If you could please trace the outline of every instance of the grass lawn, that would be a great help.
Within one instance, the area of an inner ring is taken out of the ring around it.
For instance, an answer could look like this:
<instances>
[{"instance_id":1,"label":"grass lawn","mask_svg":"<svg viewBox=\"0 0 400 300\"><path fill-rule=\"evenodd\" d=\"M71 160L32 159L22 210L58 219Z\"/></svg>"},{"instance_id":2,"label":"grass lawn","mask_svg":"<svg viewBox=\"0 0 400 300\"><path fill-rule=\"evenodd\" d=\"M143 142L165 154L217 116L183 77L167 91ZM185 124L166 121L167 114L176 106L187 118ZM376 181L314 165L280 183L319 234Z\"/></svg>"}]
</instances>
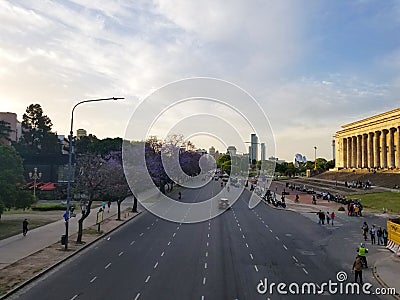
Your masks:
<instances>
[{"instance_id":1,"label":"grass lawn","mask_svg":"<svg viewBox=\"0 0 400 300\"><path fill-rule=\"evenodd\" d=\"M361 199L361 202L364 208L366 208L371 211L380 212L384 209L388 212L395 213L400 213L400 192L382 192L380 193L375 193L355 195L351 195L352 200L353 198Z\"/></svg>"},{"instance_id":2,"label":"grass lawn","mask_svg":"<svg viewBox=\"0 0 400 300\"><path fill-rule=\"evenodd\" d=\"M21 234L22 236L22 221L24 220L20 219L22 220L1 220L0 223L0 240L3 239L10 237L14 235ZM29 227L28 225L29 230L54 222L54 221L46 219L31 219L33 220L29 220ZM29 232L28 230L28 234L29 236Z\"/></svg>"}]
</instances>

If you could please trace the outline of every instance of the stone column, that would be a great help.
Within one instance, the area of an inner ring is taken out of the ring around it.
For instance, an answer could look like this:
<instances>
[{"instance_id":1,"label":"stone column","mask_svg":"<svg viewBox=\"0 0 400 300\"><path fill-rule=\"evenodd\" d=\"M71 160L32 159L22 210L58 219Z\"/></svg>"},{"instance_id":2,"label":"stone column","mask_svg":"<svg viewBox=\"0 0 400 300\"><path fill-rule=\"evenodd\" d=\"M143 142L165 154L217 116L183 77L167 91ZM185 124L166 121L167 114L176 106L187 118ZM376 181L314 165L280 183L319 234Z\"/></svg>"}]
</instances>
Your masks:
<instances>
[{"instance_id":1,"label":"stone column","mask_svg":"<svg viewBox=\"0 0 400 300\"><path fill-rule=\"evenodd\" d=\"M362 164L363 168L368 168L368 134L363 134L362 137Z\"/></svg>"},{"instance_id":2,"label":"stone column","mask_svg":"<svg viewBox=\"0 0 400 300\"><path fill-rule=\"evenodd\" d=\"M343 138L342 141L342 153L343 157L342 155L343 161L343 168L347 168L348 167L347 162L347 138Z\"/></svg>"},{"instance_id":3,"label":"stone column","mask_svg":"<svg viewBox=\"0 0 400 300\"><path fill-rule=\"evenodd\" d=\"M362 135L359 135L355 138L357 138L357 162L356 166L357 168L361 168L363 167L362 162Z\"/></svg>"},{"instance_id":4,"label":"stone column","mask_svg":"<svg viewBox=\"0 0 400 300\"><path fill-rule=\"evenodd\" d=\"M374 166L374 146L373 142L374 138L374 133L372 132L371 131L368 135L368 166L369 168L373 168Z\"/></svg>"},{"instance_id":5,"label":"stone column","mask_svg":"<svg viewBox=\"0 0 400 300\"><path fill-rule=\"evenodd\" d=\"M387 129L383 129L382 131L381 138L381 167L383 168L387 168L387 135L388 131Z\"/></svg>"},{"instance_id":6,"label":"stone column","mask_svg":"<svg viewBox=\"0 0 400 300\"><path fill-rule=\"evenodd\" d=\"M395 154L394 137L394 132L397 130L394 128L390 128L389 133L389 146L388 144L389 150L389 168L395 168Z\"/></svg>"},{"instance_id":7,"label":"stone column","mask_svg":"<svg viewBox=\"0 0 400 300\"><path fill-rule=\"evenodd\" d=\"M374 142L374 167L376 168L380 168L381 164L380 163L380 138L381 132L379 131L375 131Z\"/></svg>"},{"instance_id":8,"label":"stone column","mask_svg":"<svg viewBox=\"0 0 400 300\"><path fill-rule=\"evenodd\" d=\"M348 137L347 140L347 168L351 168L352 164L352 141L351 137Z\"/></svg>"},{"instance_id":9,"label":"stone column","mask_svg":"<svg viewBox=\"0 0 400 300\"><path fill-rule=\"evenodd\" d=\"M352 138L352 166L353 168L357 168L357 138L358 137L354 136Z\"/></svg>"},{"instance_id":10,"label":"stone column","mask_svg":"<svg viewBox=\"0 0 400 300\"><path fill-rule=\"evenodd\" d=\"M397 129L397 150L396 148L397 154L396 153L397 158L397 165L396 167L400 169L400 126L398 126Z\"/></svg>"}]
</instances>

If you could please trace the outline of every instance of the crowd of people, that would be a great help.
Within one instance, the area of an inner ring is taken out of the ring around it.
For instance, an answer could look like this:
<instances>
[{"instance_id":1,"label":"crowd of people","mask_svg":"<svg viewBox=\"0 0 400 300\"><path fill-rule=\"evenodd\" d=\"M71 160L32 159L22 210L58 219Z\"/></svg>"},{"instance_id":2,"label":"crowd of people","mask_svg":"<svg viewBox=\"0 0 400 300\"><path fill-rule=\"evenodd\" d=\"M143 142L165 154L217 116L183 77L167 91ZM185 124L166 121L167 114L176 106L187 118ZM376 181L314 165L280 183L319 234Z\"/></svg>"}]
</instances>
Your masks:
<instances>
[{"instance_id":1,"label":"crowd of people","mask_svg":"<svg viewBox=\"0 0 400 300\"><path fill-rule=\"evenodd\" d=\"M354 180L349 183L350 182L345 181L344 185L346 186L344 187L352 188L367 189L371 188L372 184L369 180L362 182L364 181L356 180L358 181Z\"/></svg>"},{"instance_id":2,"label":"crowd of people","mask_svg":"<svg viewBox=\"0 0 400 300\"><path fill-rule=\"evenodd\" d=\"M358 217L363 215L362 214L363 207L360 201L356 199L354 200L348 200L350 201L347 206L347 210L348 216L354 216Z\"/></svg>"}]
</instances>

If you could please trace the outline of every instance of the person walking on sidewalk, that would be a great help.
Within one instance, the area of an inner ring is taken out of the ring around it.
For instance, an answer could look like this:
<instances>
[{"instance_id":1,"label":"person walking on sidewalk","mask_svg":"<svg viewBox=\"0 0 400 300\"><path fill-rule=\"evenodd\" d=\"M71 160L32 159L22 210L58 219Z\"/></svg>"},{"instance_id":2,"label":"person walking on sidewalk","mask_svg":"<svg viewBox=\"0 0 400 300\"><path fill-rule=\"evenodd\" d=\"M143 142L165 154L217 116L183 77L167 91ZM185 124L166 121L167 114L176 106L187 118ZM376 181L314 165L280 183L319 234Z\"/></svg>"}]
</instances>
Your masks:
<instances>
[{"instance_id":1,"label":"person walking on sidewalk","mask_svg":"<svg viewBox=\"0 0 400 300\"><path fill-rule=\"evenodd\" d=\"M329 226L330 221L331 217L330 219L330 213L328 212L327 211L326 216L327 223Z\"/></svg>"},{"instance_id":2,"label":"person walking on sidewalk","mask_svg":"<svg viewBox=\"0 0 400 300\"><path fill-rule=\"evenodd\" d=\"M375 225L372 225L372 228L370 230L371 244L376 244L375 235L376 237L376 230Z\"/></svg>"},{"instance_id":3,"label":"person walking on sidewalk","mask_svg":"<svg viewBox=\"0 0 400 300\"><path fill-rule=\"evenodd\" d=\"M378 245L384 244L383 237L383 232L381 227L379 227L376 233L377 237Z\"/></svg>"},{"instance_id":4,"label":"person walking on sidewalk","mask_svg":"<svg viewBox=\"0 0 400 300\"><path fill-rule=\"evenodd\" d=\"M361 285L363 284L362 275L362 271L363 265L361 257L358 255L357 255L353 264L352 270L355 274L355 278L354 282L357 283L359 278L360 283Z\"/></svg>"},{"instance_id":5,"label":"person walking on sidewalk","mask_svg":"<svg viewBox=\"0 0 400 300\"><path fill-rule=\"evenodd\" d=\"M26 235L28 231L28 227L29 223L27 220L27 219L24 219L22 226L23 224L23 236L27 236Z\"/></svg>"},{"instance_id":6,"label":"person walking on sidewalk","mask_svg":"<svg viewBox=\"0 0 400 300\"><path fill-rule=\"evenodd\" d=\"M331 224L333 227L334 224L335 214L333 211L331 214Z\"/></svg>"},{"instance_id":7,"label":"person walking on sidewalk","mask_svg":"<svg viewBox=\"0 0 400 300\"><path fill-rule=\"evenodd\" d=\"M387 246L388 237L388 233L385 227L382 232L382 234L384 242L384 246Z\"/></svg>"}]
</instances>

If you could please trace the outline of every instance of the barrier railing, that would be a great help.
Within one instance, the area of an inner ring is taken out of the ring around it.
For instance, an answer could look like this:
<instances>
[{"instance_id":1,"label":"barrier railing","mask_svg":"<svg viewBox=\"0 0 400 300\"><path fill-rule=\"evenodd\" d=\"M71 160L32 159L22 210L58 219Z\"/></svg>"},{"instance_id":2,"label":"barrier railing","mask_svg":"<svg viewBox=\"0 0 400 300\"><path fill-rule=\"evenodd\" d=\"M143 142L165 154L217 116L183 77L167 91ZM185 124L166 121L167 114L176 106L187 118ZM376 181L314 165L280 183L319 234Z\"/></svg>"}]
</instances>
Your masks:
<instances>
[{"instance_id":1,"label":"barrier railing","mask_svg":"<svg viewBox=\"0 0 400 300\"><path fill-rule=\"evenodd\" d=\"M388 241L387 248L393 252L397 255L400 256L400 219L393 219L388 221L387 220L388 236Z\"/></svg>"}]
</instances>

